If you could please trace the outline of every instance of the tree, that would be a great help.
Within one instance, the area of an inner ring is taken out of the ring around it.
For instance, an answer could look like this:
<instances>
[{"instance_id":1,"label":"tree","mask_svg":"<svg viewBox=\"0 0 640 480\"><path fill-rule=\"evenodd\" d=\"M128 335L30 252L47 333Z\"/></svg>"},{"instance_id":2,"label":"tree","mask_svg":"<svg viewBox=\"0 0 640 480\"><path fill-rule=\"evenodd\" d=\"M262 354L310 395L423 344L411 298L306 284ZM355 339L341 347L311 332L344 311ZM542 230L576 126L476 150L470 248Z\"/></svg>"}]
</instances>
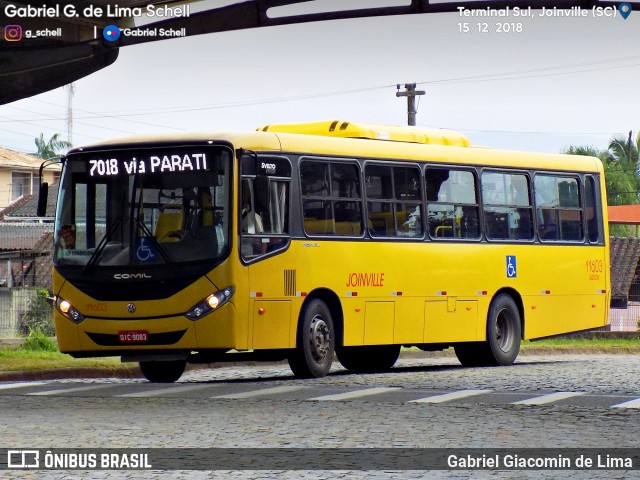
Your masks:
<instances>
[{"instance_id":1,"label":"tree","mask_svg":"<svg viewBox=\"0 0 640 480\"><path fill-rule=\"evenodd\" d=\"M603 164L605 172L605 180L607 191L607 201L609 205L627 205L640 203L640 172L638 166L638 148L640 141L640 133L634 141L630 132L628 138L618 137L611 139L607 150L599 150L591 146L570 146L562 152L568 154L599 157Z\"/></svg>"},{"instance_id":2,"label":"tree","mask_svg":"<svg viewBox=\"0 0 640 480\"><path fill-rule=\"evenodd\" d=\"M45 141L43 132L39 137L34 140L37 148L36 156L43 159L47 159L59 156L58 150L68 149L72 146L70 142L59 138L60 134L56 133L47 141Z\"/></svg>"},{"instance_id":3,"label":"tree","mask_svg":"<svg viewBox=\"0 0 640 480\"><path fill-rule=\"evenodd\" d=\"M571 146L563 151L568 154L596 156L602 161L605 172L605 182L607 190L607 205L631 205L640 203L640 159L638 155L640 148L640 133L634 140L630 131L628 138L618 137L611 139L607 150L599 151L593 147L585 146ZM630 227L623 225L610 225L610 234L618 236L627 236L632 233Z\"/></svg>"},{"instance_id":4,"label":"tree","mask_svg":"<svg viewBox=\"0 0 640 480\"><path fill-rule=\"evenodd\" d=\"M640 203L640 179L638 165L638 144L640 140L640 134L634 140L630 131L628 138L617 137L612 139L602 161L603 160L605 171L605 177L608 193L607 198L609 205L627 205Z\"/></svg>"}]
</instances>

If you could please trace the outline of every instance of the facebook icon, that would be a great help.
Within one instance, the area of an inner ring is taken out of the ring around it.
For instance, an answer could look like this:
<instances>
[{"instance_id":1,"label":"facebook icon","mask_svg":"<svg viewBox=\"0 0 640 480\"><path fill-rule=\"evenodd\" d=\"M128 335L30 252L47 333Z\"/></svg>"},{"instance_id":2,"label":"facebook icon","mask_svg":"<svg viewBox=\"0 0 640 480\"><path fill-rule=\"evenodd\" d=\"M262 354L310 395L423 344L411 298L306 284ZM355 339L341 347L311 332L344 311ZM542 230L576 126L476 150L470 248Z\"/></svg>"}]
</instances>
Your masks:
<instances>
[{"instance_id":1,"label":"facebook icon","mask_svg":"<svg viewBox=\"0 0 640 480\"><path fill-rule=\"evenodd\" d=\"M507 255L506 258L506 270L507 278L516 278L517 276L516 257L515 255Z\"/></svg>"}]
</instances>

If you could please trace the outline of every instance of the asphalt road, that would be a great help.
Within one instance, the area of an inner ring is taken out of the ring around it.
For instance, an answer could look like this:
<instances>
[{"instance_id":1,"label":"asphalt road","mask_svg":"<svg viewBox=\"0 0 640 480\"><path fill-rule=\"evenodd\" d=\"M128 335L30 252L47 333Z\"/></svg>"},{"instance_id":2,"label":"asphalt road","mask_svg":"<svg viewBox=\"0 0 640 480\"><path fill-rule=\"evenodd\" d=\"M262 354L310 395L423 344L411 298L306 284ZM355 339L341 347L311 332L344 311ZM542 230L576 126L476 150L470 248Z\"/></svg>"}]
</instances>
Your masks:
<instances>
[{"instance_id":1,"label":"asphalt road","mask_svg":"<svg viewBox=\"0 0 640 480\"><path fill-rule=\"evenodd\" d=\"M178 383L170 385L151 384L141 379L79 379L0 383L0 430L5 448L319 448L521 448L586 449L591 448L640 448L640 355L522 355L514 366L495 368L462 368L453 357L402 359L392 372L373 375L351 375L335 365L331 375L323 379L295 380L286 365L238 366L190 371ZM640 471L599 469L578 471L492 471L254 471L90 472L90 478L524 478L640 478ZM87 478L87 472L4 471L4 478Z\"/></svg>"}]
</instances>

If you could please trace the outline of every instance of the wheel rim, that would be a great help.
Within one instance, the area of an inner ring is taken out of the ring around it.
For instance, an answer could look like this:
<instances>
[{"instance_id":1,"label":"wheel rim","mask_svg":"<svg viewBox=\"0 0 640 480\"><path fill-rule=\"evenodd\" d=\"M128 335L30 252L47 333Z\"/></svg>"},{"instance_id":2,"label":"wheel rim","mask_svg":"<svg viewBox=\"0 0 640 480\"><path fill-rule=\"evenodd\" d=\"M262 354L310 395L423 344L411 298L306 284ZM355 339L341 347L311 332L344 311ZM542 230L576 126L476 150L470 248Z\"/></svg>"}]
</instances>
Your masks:
<instances>
[{"instance_id":1,"label":"wheel rim","mask_svg":"<svg viewBox=\"0 0 640 480\"><path fill-rule=\"evenodd\" d=\"M496 320L495 338L497 347L498 346L502 352L509 352L512 348L514 343L515 333L512 316L507 309L502 309L498 314Z\"/></svg>"},{"instance_id":2,"label":"wheel rim","mask_svg":"<svg viewBox=\"0 0 640 480\"><path fill-rule=\"evenodd\" d=\"M318 314L313 317L310 327L310 351L315 361L320 362L326 358L329 352L331 343L331 334L328 326L321 315Z\"/></svg>"}]
</instances>

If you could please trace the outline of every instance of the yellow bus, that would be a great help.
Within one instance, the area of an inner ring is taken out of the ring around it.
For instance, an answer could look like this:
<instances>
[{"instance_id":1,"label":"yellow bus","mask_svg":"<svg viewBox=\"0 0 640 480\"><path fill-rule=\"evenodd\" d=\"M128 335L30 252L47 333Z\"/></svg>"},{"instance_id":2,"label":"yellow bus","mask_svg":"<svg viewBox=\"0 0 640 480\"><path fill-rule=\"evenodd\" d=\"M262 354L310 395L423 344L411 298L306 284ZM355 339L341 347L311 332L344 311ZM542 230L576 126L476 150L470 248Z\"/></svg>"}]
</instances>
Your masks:
<instances>
[{"instance_id":1,"label":"yellow bus","mask_svg":"<svg viewBox=\"0 0 640 480\"><path fill-rule=\"evenodd\" d=\"M403 345L430 351L453 347L463 366L511 365L516 359L521 341L606 326L610 293L608 237L603 167L597 158L497 150L472 146L465 136L451 131L330 121L304 124L270 125L245 134L186 134L126 138L74 149L65 157L56 212L53 285L55 298L54 317L60 350L75 357L121 356L123 361L139 362L144 376L153 383L179 380L187 364L248 359L287 359L296 377L322 377L328 373L335 355L348 370L375 372L392 368Z\"/></svg>"}]
</instances>

